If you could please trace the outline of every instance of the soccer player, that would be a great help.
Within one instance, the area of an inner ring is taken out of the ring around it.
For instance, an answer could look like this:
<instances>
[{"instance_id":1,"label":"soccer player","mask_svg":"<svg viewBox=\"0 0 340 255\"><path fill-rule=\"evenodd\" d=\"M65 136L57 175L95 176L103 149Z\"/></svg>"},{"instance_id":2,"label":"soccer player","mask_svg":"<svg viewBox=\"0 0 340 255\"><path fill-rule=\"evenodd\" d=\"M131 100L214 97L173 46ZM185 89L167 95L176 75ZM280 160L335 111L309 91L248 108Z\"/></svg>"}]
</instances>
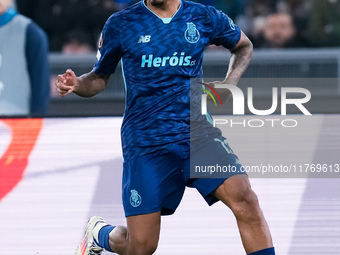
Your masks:
<instances>
[{"instance_id":1,"label":"soccer player","mask_svg":"<svg viewBox=\"0 0 340 255\"><path fill-rule=\"evenodd\" d=\"M103 249L120 254L139 255L153 254L156 250L159 238L161 215L173 214L181 200L185 186L196 188L206 201L210 205L220 200L232 210L236 218L246 254L259 255L275 254L269 229L258 203L256 194L252 191L247 175L241 171L241 165L218 128L213 127L204 116L190 116L190 81L202 77L202 59L204 50L209 44L222 45L232 53L226 78L223 83L236 85L248 65L252 52L252 44L246 36L227 15L213 8L182 0L144 0L111 16L104 27L95 65L92 71L79 77L71 70L67 70L65 74L59 75L56 85L61 97L73 92L80 96L87 97L93 96L105 89L109 79L121 59L126 87L126 109L121 131L124 162L123 179L123 203L128 227L108 225L102 218L95 216L89 220L82 243L77 249L76 254L101 254ZM190 178L190 161L195 162L201 159L205 155L216 164L233 166L239 170L221 178ZM200 131L191 128L192 119L199 123ZM221 91L223 97L228 98L228 91Z\"/></svg>"}]
</instances>

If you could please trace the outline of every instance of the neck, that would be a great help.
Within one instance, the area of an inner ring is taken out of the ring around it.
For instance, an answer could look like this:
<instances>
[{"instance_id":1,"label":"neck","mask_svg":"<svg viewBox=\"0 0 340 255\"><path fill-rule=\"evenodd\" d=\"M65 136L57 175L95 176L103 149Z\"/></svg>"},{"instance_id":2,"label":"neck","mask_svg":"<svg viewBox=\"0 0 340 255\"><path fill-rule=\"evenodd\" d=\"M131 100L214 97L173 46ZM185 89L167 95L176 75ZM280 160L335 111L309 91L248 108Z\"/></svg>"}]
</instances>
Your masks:
<instances>
[{"instance_id":1,"label":"neck","mask_svg":"<svg viewBox=\"0 0 340 255\"><path fill-rule=\"evenodd\" d=\"M0 14L0 26L2 26L6 24L12 20L17 13L13 8L8 8L6 12Z\"/></svg>"},{"instance_id":2,"label":"neck","mask_svg":"<svg viewBox=\"0 0 340 255\"><path fill-rule=\"evenodd\" d=\"M161 18L169 18L173 17L179 8L181 4L181 0L145 0L145 2L148 8L158 16Z\"/></svg>"}]
</instances>

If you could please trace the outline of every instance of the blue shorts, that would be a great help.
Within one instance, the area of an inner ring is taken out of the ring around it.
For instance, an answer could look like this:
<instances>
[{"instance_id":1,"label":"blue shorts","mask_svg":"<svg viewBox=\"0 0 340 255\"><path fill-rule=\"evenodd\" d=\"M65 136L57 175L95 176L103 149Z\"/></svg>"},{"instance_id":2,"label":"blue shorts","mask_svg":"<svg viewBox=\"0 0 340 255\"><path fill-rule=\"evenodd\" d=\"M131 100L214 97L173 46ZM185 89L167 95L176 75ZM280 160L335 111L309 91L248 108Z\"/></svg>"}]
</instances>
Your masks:
<instances>
[{"instance_id":1,"label":"blue shorts","mask_svg":"<svg viewBox=\"0 0 340 255\"><path fill-rule=\"evenodd\" d=\"M202 142L196 143L169 144L166 148L152 153L136 157L124 163L123 172L123 204L126 217L131 216L151 213L161 211L161 215L166 215L173 214L181 201L186 186L196 188L210 206L219 200L212 194L228 177L243 173L237 157L230 148L224 137L212 137ZM222 178L215 176L212 178L191 178L190 173L190 166L193 162L201 164L202 158L209 159L209 164L227 165L232 166L239 171L224 173Z\"/></svg>"}]
</instances>

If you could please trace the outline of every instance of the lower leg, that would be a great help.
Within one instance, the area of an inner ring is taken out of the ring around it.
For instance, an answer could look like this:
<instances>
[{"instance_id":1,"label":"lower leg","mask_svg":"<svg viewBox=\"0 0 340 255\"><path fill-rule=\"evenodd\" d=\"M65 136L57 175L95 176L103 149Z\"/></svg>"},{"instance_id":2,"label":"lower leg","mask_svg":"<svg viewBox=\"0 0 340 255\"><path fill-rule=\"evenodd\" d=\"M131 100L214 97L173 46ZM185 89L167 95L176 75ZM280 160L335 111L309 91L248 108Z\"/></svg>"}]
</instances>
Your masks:
<instances>
[{"instance_id":1,"label":"lower leg","mask_svg":"<svg viewBox=\"0 0 340 255\"><path fill-rule=\"evenodd\" d=\"M133 216L127 218L127 227L122 226L118 226L112 229L112 227L108 225L102 227L99 231L98 237L99 245L109 251L117 253L123 255L149 255L153 254L157 247L158 242L159 238L160 224L160 212L148 214ZM109 247L105 247L105 242L106 242Z\"/></svg>"},{"instance_id":2,"label":"lower leg","mask_svg":"<svg viewBox=\"0 0 340 255\"><path fill-rule=\"evenodd\" d=\"M238 205L244 207L238 211L235 206L233 211L236 217L237 222L243 244L245 249L247 253L251 253L271 247L273 247L273 244L269 228L261 209L257 206L248 207L248 205L244 206L245 205ZM242 210L250 210L247 212Z\"/></svg>"},{"instance_id":3,"label":"lower leg","mask_svg":"<svg viewBox=\"0 0 340 255\"><path fill-rule=\"evenodd\" d=\"M272 239L268 225L260 208L256 194L252 190L248 178L245 176L235 176L226 180L215 192L215 196L231 208L236 218L241 237L245 250L248 254L263 250L265 252L257 254L275 254L272 248L272 253L266 253L269 248L273 247Z\"/></svg>"},{"instance_id":4,"label":"lower leg","mask_svg":"<svg viewBox=\"0 0 340 255\"><path fill-rule=\"evenodd\" d=\"M128 231L126 227L124 226L117 226L110 232L109 237L109 244L111 251L113 251L119 254L123 255L127 254L128 244Z\"/></svg>"}]
</instances>

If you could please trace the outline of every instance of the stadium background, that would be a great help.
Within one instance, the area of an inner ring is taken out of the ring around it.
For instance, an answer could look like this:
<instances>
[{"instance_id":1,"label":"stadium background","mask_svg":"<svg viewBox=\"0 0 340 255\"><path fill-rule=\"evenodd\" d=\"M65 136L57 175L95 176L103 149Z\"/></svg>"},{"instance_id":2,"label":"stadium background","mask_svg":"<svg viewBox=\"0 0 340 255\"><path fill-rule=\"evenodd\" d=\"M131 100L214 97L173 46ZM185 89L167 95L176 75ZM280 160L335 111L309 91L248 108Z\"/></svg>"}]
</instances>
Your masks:
<instances>
[{"instance_id":1,"label":"stadium background","mask_svg":"<svg viewBox=\"0 0 340 255\"><path fill-rule=\"evenodd\" d=\"M53 92L49 112L45 119L7 118L0 119L0 234L1 254L56 254L60 255L73 253L81 238L87 219L96 213L117 224L125 224L121 201L121 182L122 160L120 144L120 126L124 109L124 86L119 67L106 90L95 98L85 99L71 95L65 98L59 98ZM289 164L293 162L305 164L339 164L340 140L340 47L306 47L290 49L255 49L253 59L240 84L244 92L247 87L254 87L255 106L262 110L271 106L271 88L292 84L297 87L303 87L311 91L312 99L306 106L314 116L303 117L296 107L289 108L290 117L299 120L300 126L295 129L276 128L272 129L227 128L223 129L232 147L243 163L249 165L258 163ZM301 178L289 178L253 178L251 182L260 199L261 205L272 231L273 237L278 254L339 254L340 220L340 178L312 178L308 176ZM174 216L163 218L161 238L157 254L244 254L234 218L230 211L219 203L209 208L194 190L188 189L178 210ZM52 75L51 84L57 74L71 67L78 74L91 70L95 57L94 52L72 55L59 52L51 52L50 57ZM229 57L227 52L214 49L205 53L204 76L210 78L222 78L225 74ZM231 113L231 101L225 108L213 109L220 117ZM250 119L255 116L248 115L240 118ZM274 118L283 118L277 114Z\"/></svg>"}]
</instances>

